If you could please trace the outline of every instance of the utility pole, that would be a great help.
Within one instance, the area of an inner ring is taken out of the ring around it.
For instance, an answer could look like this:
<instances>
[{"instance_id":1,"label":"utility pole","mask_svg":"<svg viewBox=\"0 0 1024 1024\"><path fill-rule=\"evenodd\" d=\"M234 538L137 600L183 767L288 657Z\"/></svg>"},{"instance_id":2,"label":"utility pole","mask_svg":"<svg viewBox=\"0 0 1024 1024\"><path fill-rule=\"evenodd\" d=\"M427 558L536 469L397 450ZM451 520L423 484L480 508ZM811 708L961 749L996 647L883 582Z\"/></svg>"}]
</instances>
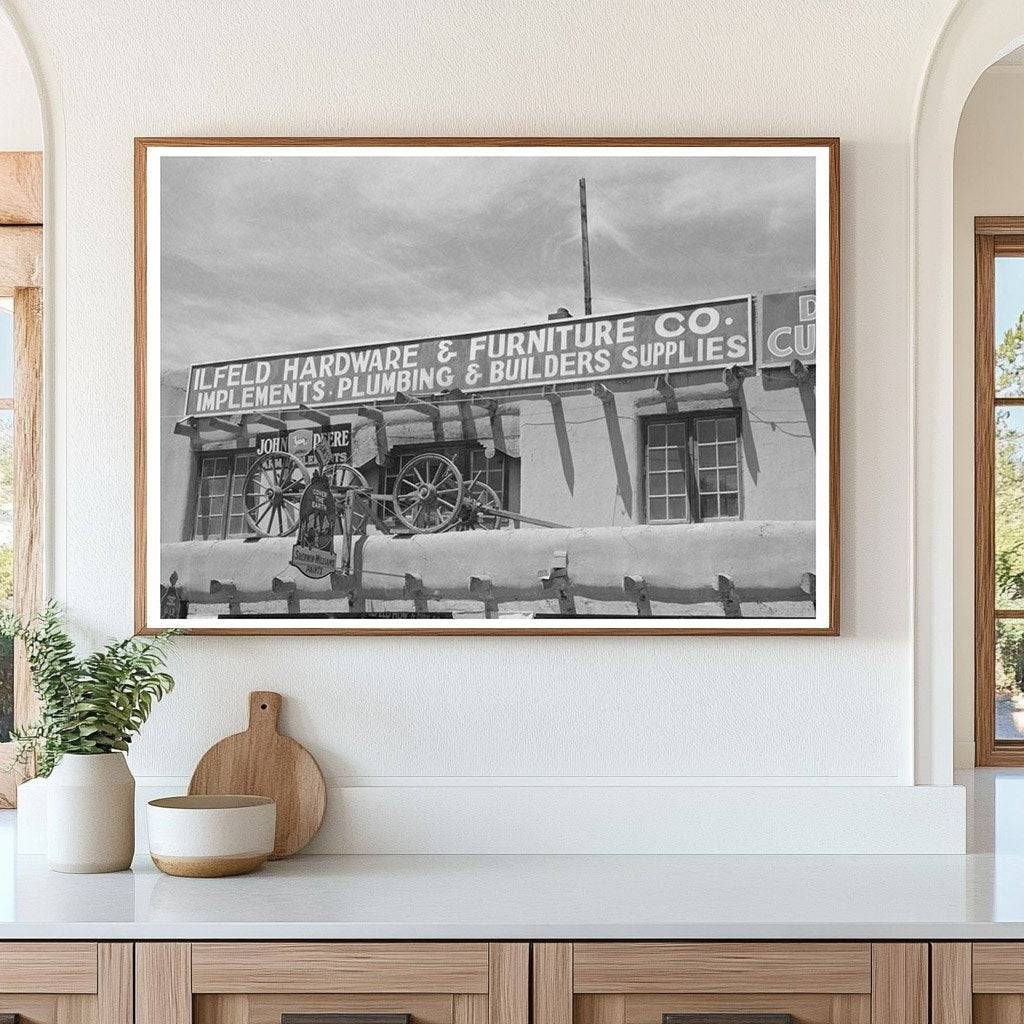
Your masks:
<instances>
[{"instance_id":1,"label":"utility pole","mask_svg":"<svg viewBox=\"0 0 1024 1024\"><path fill-rule=\"evenodd\" d=\"M592 312L591 277L587 210L586 178L580 178L579 182L583 272L584 314L589 316Z\"/></svg>"}]
</instances>

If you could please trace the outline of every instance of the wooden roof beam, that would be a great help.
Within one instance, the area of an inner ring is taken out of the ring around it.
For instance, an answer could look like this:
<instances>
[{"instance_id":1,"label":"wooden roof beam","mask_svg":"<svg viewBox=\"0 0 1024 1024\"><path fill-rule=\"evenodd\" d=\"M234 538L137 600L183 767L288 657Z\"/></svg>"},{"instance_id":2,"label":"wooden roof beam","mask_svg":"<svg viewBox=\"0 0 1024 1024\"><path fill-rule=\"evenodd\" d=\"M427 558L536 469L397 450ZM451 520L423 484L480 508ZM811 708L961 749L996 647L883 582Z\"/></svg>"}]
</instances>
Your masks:
<instances>
[{"instance_id":1,"label":"wooden roof beam","mask_svg":"<svg viewBox=\"0 0 1024 1024\"><path fill-rule=\"evenodd\" d=\"M257 413L242 417L244 423L247 420L252 423L268 427L271 429L282 432L286 432L288 428L287 422L281 418L262 413Z\"/></svg>"},{"instance_id":2,"label":"wooden roof beam","mask_svg":"<svg viewBox=\"0 0 1024 1024\"><path fill-rule=\"evenodd\" d=\"M238 592L236 583L211 579L209 586L210 595L221 598L228 606L230 615L236 616L241 614L241 606L238 597Z\"/></svg>"},{"instance_id":3,"label":"wooden roof beam","mask_svg":"<svg viewBox=\"0 0 1024 1024\"><path fill-rule=\"evenodd\" d=\"M238 436L244 434L246 431L245 427L240 420L235 420L218 417L212 417L205 420L201 426L205 426L214 429Z\"/></svg>"},{"instance_id":4,"label":"wooden roof beam","mask_svg":"<svg viewBox=\"0 0 1024 1024\"><path fill-rule=\"evenodd\" d=\"M483 409L488 416L492 417L496 414L498 407L498 403L493 399L483 399L474 397L470 399L471 406Z\"/></svg>"},{"instance_id":5,"label":"wooden roof beam","mask_svg":"<svg viewBox=\"0 0 1024 1024\"><path fill-rule=\"evenodd\" d=\"M722 370L722 380L724 385L731 391L737 391L741 387L743 378L742 374L736 366L728 366Z\"/></svg>"},{"instance_id":6,"label":"wooden roof beam","mask_svg":"<svg viewBox=\"0 0 1024 1024\"><path fill-rule=\"evenodd\" d=\"M287 420L305 420L321 427L329 427L331 423L330 416L322 411L300 404L296 410L291 410L285 413Z\"/></svg>"},{"instance_id":7,"label":"wooden roof beam","mask_svg":"<svg viewBox=\"0 0 1024 1024\"><path fill-rule=\"evenodd\" d=\"M194 441L199 437L199 430L191 416L176 423L174 429L174 434L185 436Z\"/></svg>"},{"instance_id":8,"label":"wooden roof beam","mask_svg":"<svg viewBox=\"0 0 1024 1024\"><path fill-rule=\"evenodd\" d=\"M387 435L386 418L381 410L367 406L359 406L356 411L357 415L368 420L373 423L377 450L377 464L382 467L388 462L390 448Z\"/></svg>"},{"instance_id":9,"label":"wooden roof beam","mask_svg":"<svg viewBox=\"0 0 1024 1024\"><path fill-rule=\"evenodd\" d=\"M383 412L376 408L368 406L359 406L355 413L360 417L370 420L376 424L383 424L385 421L385 416Z\"/></svg>"},{"instance_id":10,"label":"wooden roof beam","mask_svg":"<svg viewBox=\"0 0 1024 1024\"><path fill-rule=\"evenodd\" d=\"M465 440L473 440L476 436L475 424L472 412L472 403L464 392L458 388L452 388L442 394L442 399L449 402L454 402L457 406L459 414L462 433Z\"/></svg>"},{"instance_id":11,"label":"wooden roof beam","mask_svg":"<svg viewBox=\"0 0 1024 1024\"><path fill-rule=\"evenodd\" d=\"M662 374L655 377L653 388L667 401L673 400L677 397L675 388L671 385L667 374Z\"/></svg>"},{"instance_id":12,"label":"wooden roof beam","mask_svg":"<svg viewBox=\"0 0 1024 1024\"><path fill-rule=\"evenodd\" d=\"M421 413L427 416L436 423L439 422L441 414L440 408L435 404L416 397L406 395L404 392L398 391L395 396L395 404L398 406L408 408Z\"/></svg>"}]
</instances>

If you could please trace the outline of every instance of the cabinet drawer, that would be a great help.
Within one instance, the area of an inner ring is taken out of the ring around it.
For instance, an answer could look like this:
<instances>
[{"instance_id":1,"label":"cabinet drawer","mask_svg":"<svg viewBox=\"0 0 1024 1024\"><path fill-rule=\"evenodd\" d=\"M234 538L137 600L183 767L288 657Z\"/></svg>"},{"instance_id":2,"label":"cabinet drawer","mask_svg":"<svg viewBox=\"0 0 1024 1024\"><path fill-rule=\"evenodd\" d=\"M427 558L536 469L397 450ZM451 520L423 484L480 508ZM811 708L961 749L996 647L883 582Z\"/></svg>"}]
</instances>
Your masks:
<instances>
[{"instance_id":1,"label":"cabinet drawer","mask_svg":"<svg viewBox=\"0 0 1024 1024\"><path fill-rule=\"evenodd\" d=\"M1024 995L1024 943L1010 942L992 942L990 943L974 943L972 953L972 968L973 990L976 993Z\"/></svg>"},{"instance_id":2,"label":"cabinet drawer","mask_svg":"<svg viewBox=\"0 0 1024 1024\"><path fill-rule=\"evenodd\" d=\"M575 993L770 993L793 992L816 993L871 993L871 946L866 943L579 943L574 946L573 980Z\"/></svg>"},{"instance_id":3,"label":"cabinet drawer","mask_svg":"<svg viewBox=\"0 0 1024 1024\"><path fill-rule=\"evenodd\" d=\"M0 942L0 993L50 993L93 994L97 992L98 970L98 951L96 943L82 942Z\"/></svg>"},{"instance_id":4,"label":"cabinet drawer","mask_svg":"<svg viewBox=\"0 0 1024 1024\"><path fill-rule=\"evenodd\" d=\"M141 943L136 946L137 1024L282 1024L283 1017L298 1018L301 1024L322 1024L329 1015L360 1015L362 1020L342 1020L330 1024L391 1024L396 1014L413 1024L529 1024L529 946L525 943L447 942L204 942L200 943Z\"/></svg>"},{"instance_id":5,"label":"cabinet drawer","mask_svg":"<svg viewBox=\"0 0 1024 1024\"><path fill-rule=\"evenodd\" d=\"M487 993L488 987L489 952L487 943L197 943L192 945L192 988L194 993Z\"/></svg>"},{"instance_id":6,"label":"cabinet drawer","mask_svg":"<svg viewBox=\"0 0 1024 1024\"><path fill-rule=\"evenodd\" d=\"M803 942L591 942L583 943L538 943L533 946L533 992L534 1024L889 1024L928 1024L928 949L923 943Z\"/></svg>"}]
</instances>

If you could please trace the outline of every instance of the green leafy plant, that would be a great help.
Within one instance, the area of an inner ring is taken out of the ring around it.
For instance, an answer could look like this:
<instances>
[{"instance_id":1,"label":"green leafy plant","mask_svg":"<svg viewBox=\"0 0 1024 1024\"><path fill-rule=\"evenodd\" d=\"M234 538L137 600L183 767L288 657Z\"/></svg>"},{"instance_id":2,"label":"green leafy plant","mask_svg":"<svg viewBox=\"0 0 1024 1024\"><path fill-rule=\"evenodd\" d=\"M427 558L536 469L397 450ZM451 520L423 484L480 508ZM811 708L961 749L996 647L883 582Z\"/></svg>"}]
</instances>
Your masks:
<instances>
[{"instance_id":1,"label":"green leafy plant","mask_svg":"<svg viewBox=\"0 0 1024 1024\"><path fill-rule=\"evenodd\" d=\"M35 753L37 773L47 777L65 754L96 754L127 750L131 739L149 717L154 703L173 689L174 679L163 670L169 640L176 634L174 630L150 638L134 637L111 643L80 659L56 604L51 603L37 616L24 623L13 612L0 613L0 635L23 641L34 688L40 703L40 718L34 725L11 731L20 763Z\"/></svg>"}]
</instances>

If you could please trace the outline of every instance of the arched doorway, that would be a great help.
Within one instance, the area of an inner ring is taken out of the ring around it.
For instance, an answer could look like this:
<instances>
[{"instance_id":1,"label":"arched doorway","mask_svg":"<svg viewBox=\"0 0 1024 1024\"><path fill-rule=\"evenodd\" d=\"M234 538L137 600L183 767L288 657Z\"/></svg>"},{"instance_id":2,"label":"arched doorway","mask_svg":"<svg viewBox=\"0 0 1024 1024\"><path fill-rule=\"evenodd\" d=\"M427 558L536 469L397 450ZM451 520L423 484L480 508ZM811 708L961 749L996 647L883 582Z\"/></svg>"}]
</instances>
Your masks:
<instances>
[{"instance_id":1,"label":"arched doorway","mask_svg":"<svg viewBox=\"0 0 1024 1024\"><path fill-rule=\"evenodd\" d=\"M954 549L955 525L961 509L953 476L955 425L953 411L954 321L953 231L954 184L953 161L957 131L963 108L977 79L995 60L1024 41L1024 7L1016 0L961 0L950 14L938 38L922 82L911 139L911 177L913 193L909 231L914 268L911 319L914 353L916 451L914 461L915 524L914 553L915 779L920 784L947 784L953 780L953 697L956 646L966 640L956 629Z\"/></svg>"}]
</instances>

